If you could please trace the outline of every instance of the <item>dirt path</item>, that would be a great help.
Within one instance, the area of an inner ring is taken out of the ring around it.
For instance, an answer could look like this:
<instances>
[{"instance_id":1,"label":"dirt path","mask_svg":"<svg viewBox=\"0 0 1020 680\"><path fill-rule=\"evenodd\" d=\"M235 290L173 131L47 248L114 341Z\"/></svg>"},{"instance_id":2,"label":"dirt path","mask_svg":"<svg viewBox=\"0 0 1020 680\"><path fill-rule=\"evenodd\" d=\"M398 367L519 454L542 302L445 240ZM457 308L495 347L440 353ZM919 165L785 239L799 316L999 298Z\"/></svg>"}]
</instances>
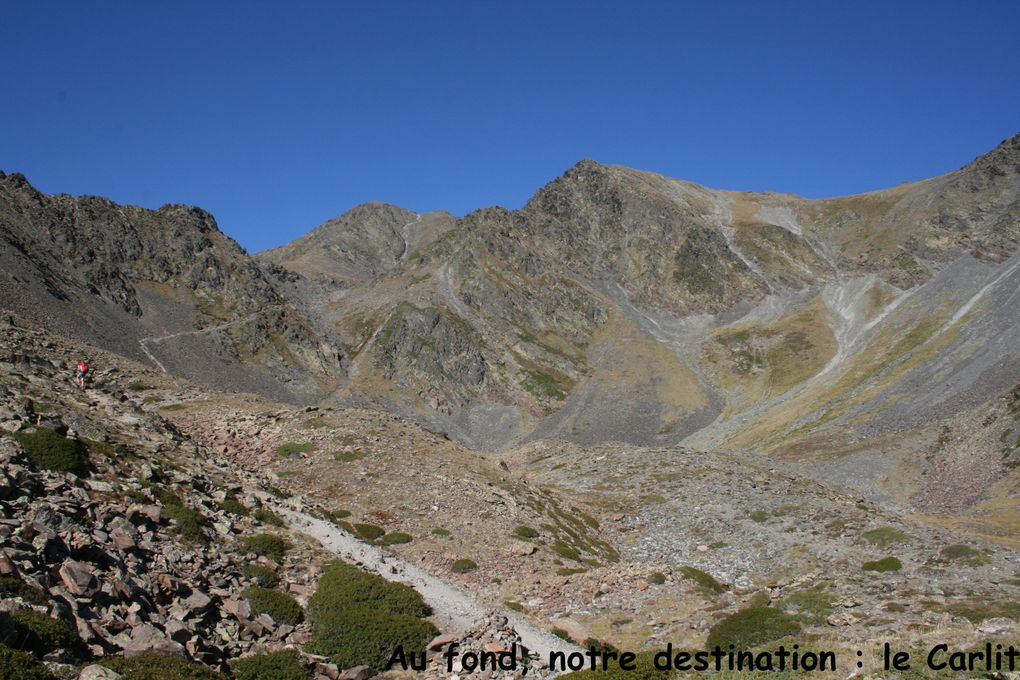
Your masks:
<instances>
[{"instance_id":1,"label":"dirt path","mask_svg":"<svg viewBox=\"0 0 1020 680\"><path fill-rule=\"evenodd\" d=\"M156 337L151 336L139 338L139 344L144 354L164 373L168 372L164 365L156 358L150 350L148 344L154 342L160 342L184 336L207 334L228 328L251 320L266 312L282 308L284 305L272 305L232 321L196 330L184 331Z\"/></svg>"},{"instance_id":2,"label":"dirt path","mask_svg":"<svg viewBox=\"0 0 1020 680\"><path fill-rule=\"evenodd\" d=\"M331 523L273 502L276 500L267 494L258 493L263 502L274 504L291 529L315 538L326 548L345 561L359 563L362 568L380 575L388 580L403 583L414 587L432 608L439 627L445 632L465 633L483 622L484 618L493 611L506 617L520 635L523 644L545 661L552 650L579 651L579 648L551 634L517 613L490 607L479 601L475 595L460 587L447 583L418 567L383 552L380 548L362 542Z\"/></svg>"}]
</instances>

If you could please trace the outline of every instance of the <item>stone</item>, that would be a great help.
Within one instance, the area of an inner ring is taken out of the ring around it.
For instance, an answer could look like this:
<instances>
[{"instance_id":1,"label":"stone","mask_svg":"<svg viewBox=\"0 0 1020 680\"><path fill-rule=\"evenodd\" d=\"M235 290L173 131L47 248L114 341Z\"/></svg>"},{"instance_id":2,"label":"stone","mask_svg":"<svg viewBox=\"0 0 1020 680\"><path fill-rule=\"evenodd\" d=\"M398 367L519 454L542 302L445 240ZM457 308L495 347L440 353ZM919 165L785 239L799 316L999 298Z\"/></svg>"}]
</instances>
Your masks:
<instances>
[{"instance_id":1,"label":"stone","mask_svg":"<svg viewBox=\"0 0 1020 680\"><path fill-rule=\"evenodd\" d=\"M429 642L426 648L429 651L437 651L452 643L460 640L459 636L451 634L447 634L443 635L439 635Z\"/></svg>"},{"instance_id":2,"label":"stone","mask_svg":"<svg viewBox=\"0 0 1020 680\"><path fill-rule=\"evenodd\" d=\"M341 676L345 680L369 680L378 674L376 670L366 665L359 665L344 671Z\"/></svg>"},{"instance_id":3,"label":"stone","mask_svg":"<svg viewBox=\"0 0 1020 680\"><path fill-rule=\"evenodd\" d=\"M86 564L72 560L67 560L60 566L59 573L61 579L69 592L77 596L90 596L98 590L98 582L90 566Z\"/></svg>"},{"instance_id":4,"label":"stone","mask_svg":"<svg viewBox=\"0 0 1020 680\"><path fill-rule=\"evenodd\" d=\"M97 664L93 664L82 669L77 676L77 680L117 680L123 677L122 675L102 666Z\"/></svg>"}]
</instances>

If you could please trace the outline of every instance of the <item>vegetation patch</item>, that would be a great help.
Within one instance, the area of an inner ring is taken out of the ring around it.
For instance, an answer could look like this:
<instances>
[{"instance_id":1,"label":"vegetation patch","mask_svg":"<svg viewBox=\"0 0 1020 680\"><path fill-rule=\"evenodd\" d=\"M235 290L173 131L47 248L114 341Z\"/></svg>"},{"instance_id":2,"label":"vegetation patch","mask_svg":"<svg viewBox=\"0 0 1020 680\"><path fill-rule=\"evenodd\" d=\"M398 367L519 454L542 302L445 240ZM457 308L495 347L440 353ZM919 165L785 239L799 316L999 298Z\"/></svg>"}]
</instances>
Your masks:
<instances>
[{"instance_id":1,"label":"vegetation patch","mask_svg":"<svg viewBox=\"0 0 1020 680\"><path fill-rule=\"evenodd\" d=\"M699 591L706 595L716 595L725 592L729 587L719 582L708 573L690 566L682 566L679 571L687 578L693 580L697 584Z\"/></svg>"},{"instance_id":2,"label":"vegetation patch","mask_svg":"<svg viewBox=\"0 0 1020 680\"><path fill-rule=\"evenodd\" d=\"M355 523L353 526L358 536L364 540L369 541L374 541L384 536L386 532L385 529L377 525L366 523Z\"/></svg>"},{"instance_id":3,"label":"vegetation patch","mask_svg":"<svg viewBox=\"0 0 1020 680\"><path fill-rule=\"evenodd\" d=\"M242 568L242 572L245 576L254 581L257 586L264 588L271 588L277 585L278 581L278 575L271 569L264 566L252 563L246 563Z\"/></svg>"},{"instance_id":4,"label":"vegetation patch","mask_svg":"<svg viewBox=\"0 0 1020 680\"><path fill-rule=\"evenodd\" d=\"M581 567L562 567L556 570L557 575L562 576L569 576L581 573L584 573L588 571L587 568Z\"/></svg>"},{"instance_id":5,"label":"vegetation patch","mask_svg":"<svg viewBox=\"0 0 1020 680\"><path fill-rule=\"evenodd\" d=\"M912 537L904 532L895 529L891 527L881 527L861 533L861 536L864 540L871 544L881 548L886 548L909 541Z\"/></svg>"},{"instance_id":6,"label":"vegetation patch","mask_svg":"<svg viewBox=\"0 0 1020 680\"><path fill-rule=\"evenodd\" d=\"M445 537L451 536L452 534L450 531L444 528L437 528L432 528L431 533L436 536Z\"/></svg>"},{"instance_id":7,"label":"vegetation patch","mask_svg":"<svg viewBox=\"0 0 1020 680\"><path fill-rule=\"evenodd\" d=\"M377 542L381 545L393 545L410 543L413 539L410 534L403 532L388 532Z\"/></svg>"},{"instance_id":8,"label":"vegetation patch","mask_svg":"<svg viewBox=\"0 0 1020 680\"><path fill-rule=\"evenodd\" d=\"M234 498L228 498L219 503L219 507L224 511L231 514L239 516L249 516L249 509L239 501Z\"/></svg>"},{"instance_id":9,"label":"vegetation patch","mask_svg":"<svg viewBox=\"0 0 1020 680\"><path fill-rule=\"evenodd\" d=\"M101 660L101 665L122 675L122 680L226 680L226 676L213 670L206 665L176 656L153 654L143 654L129 659L117 656L105 657Z\"/></svg>"},{"instance_id":10,"label":"vegetation patch","mask_svg":"<svg viewBox=\"0 0 1020 680\"><path fill-rule=\"evenodd\" d=\"M748 515L751 520L756 522L761 523L765 522L769 517L768 513L762 510L754 510Z\"/></svg>"},{"instance_id":11,"label":"vegetation patch","mask_svg":"<svg viewBox=\"0 0 1020 680\"><path fill-rule=\"evenodd\" d=\"M320 429L332 426L329 420L321 416L316 416L305 421L303 426L308 429Z\"/></svg>"},{"instance_id":12,"label":"vegetation patch","mask_svg":"<svg viewBox=\"0 0 1020 680\"><path fill-rule=\"evenodd\" d=\"M266 533L262 533L244 538L243 544L246 551L253 552L258 555L263 556L278 562L282 560L287 551L292 547L290 543L281 537L273 534Z\"/></svg>"},{"instance_id":13,"label":"vegetation patch","mask_svg":"<svg viewBox=\"0 0 1020 680\"><path fill-rule=\"evenodd\" d=\"M65 623L35 610L23 609L10 612L9 623L14 632L8 642L13 647L42 657L53 651L62 649L79 656L81 649L81 641L76 631ZM0 627L4 623L0 619Z\"/></svg>"},{"instance_id":14,"label":"vegetation patch","mask_svg":"<svg viewBox=\"0 0 1020 680\"><path fill-rule=\"evenodd\" d=\"M277 589L260 587L249 587L243 592L243 596L248 600L255 615L266 613L276 622L281 624L294 625L300 623L303 618L303 611L298 603L289 595Z\"/></svg>"},{"instance_id":15,"label":"vegetation patch","mask_svg":"<svg viewBox=\"0 0 1020 680\"><path fill-rule=\"evenodd\" d=\"M365 458L365 454L360 448L349 451L334 452L333 456L334 460L338 462L353 462Z\"/></svg>"},{"instance_id":16,"label":"vegetation patch","mask_svg":"<svg viewBox=\"0 0 1020 680\"><path fill-rule=\"evenodd\" d=\"M833 610L834 595L830 592L825 584L819 584L814 587L789 594L781 601L782 609L786 611L793 610L796 616L802 623L810 625L824 625Z\"/></svg>"},{"instance_id":17,"label":"vegetation patch","mask_svg":"<svg viewBox=\"0 0 1020 680\"><path fill-rule=\"evenodd\" d=\"M181 498L164 487L154 485L151 489L155 498L163 505L163 514L174 522L179 533L187 539L199 542L207 542L207 537L203 529L209 523L207 518L198 511L187 506Z\"/></svg>"},{"instance_id":18,"label":"vegetation patch","mask_svg":"<svg viewBox=\"0 0 1020 680\"><path fill-rule=\"evenodd\" d=\"M20 443L31 462L37 469L58 472L70 472L80 476L85 475L88 470L87 450L83 444L77 440L67 438L52 429L40 427L31 432L22 432L14 433L14 438Z\"/></svg>"},{"instance_id":19,"label":"vegetation patch","mask_svg":"<svg viewBox=\"0 0 1020 680\"><path fill-rule=\"evenodd\" d=\"M451 567L451 572L458 574L464 574L472 572L478 569L478 565L473 560L465 558L455 560Z\"/></svg>"},{"instance_id":20,"label":"vegetation patch","mask_svg":"<svg viewBox=\"0 0 1020 680\"><path fill-rule=\"evenodd\" d=\"M30 654L25 652L13 649L4 645L0 645L0 680L55 680L53 676L43 664Z\"/></svg>"},{"instance_id":21,"label":"vegetation patch","mask_svg":"<svg viewBox=\"0 0 1020 680\"><path fill-rule=\"evenodd\" d=\"M901 570L903 565L899 559L893 556L888 556L879 560L865 562L862 566L863 571L883 572L893 572Z\"/></svg>"},{"instance_id":22,"label":"vegetation patch","mask_svg":"<svg viewBox=\"0 0 1020 680\"><path fill-rule=\"evenodd\" d=\"M989 562L989 558L987 554L982 551L963 544L956 544L945 547L940 553L940 561L962 563L971 566L981 566Z\"/></svg>"},{"instance_id":23,"label":"vegetation patch","mask_svg":"<svg viewBox=\"0 0 1020 680\"><path fill-rule=\"evenodd\" d=\"M277 454L282 457L290 457L297 454L306 453L310 453L316 450L316 444L309 442L300 443L298 442L287 442L275 448Z\"/></svg>"},{"instance_id":24,"label":"vegetation patch","mask_svg":"<svg viewBox=\"0 0 1020 680\"><path fill-rule=\"evenodd\" d=\"M320 579L316 592L309 602L309 614L313 623L312 636L308 649L314 653L326 655L343 669L363 664L382 669L396 648L401 645L408 653L422 649L439 632L432 624L421 619L432 612L414 589L403 584L389 582L377 575L366 573L350 565L338 561L331 564Z\"/></svg>"},{"instance_id":25,"label":"vegetation patch","mask_svg":"<svg viewBox=\"0 0 1020 680\"><path fill-rule=\"evenodd\" d=\"M503 603L505 607L513 611L520 613L526 612L526 608L520 602L509 600L505 600Z\"/></svg>"},{"instance_id":26,"label":"vegetation patch","mask_svg":"<svg viewBox=\"0 0 1020 680\"><path fill-rule=\"evenodd\" d=\"M296 650L289 649L280 651L257 654L230 662L234 680L306 680L311 677L310 668L301 658Z\"/></svg>"},{"instance_id":27,"label":"vegetation patch","mask_svg":"<svg viewBox=\"0 0 1020 680\"><path fill-rule=\"evenodd\" d=\"M540 535L538 531L531 527L523 525L518 525L513 532L513 536L521 539L528 540L536 538Z\"/></svg>"},{"instance_id":28,"label":"vegetation patch","mask_svg":"<svg viewBox=\"0 0 1020 680\"><path fill-rule=\"evenodd\" d=\"M737 649L749 649L787 637L798 634L801 630L801 626L795 618L775 608L762 606L741 610L722 619L710 629L706 645L709 650L719 647L725 650L732 644Z\"/></svg>"},{"instance_id":29,"label":"vegetation patch","mask_svg":"<svg viewBox=\"0 0 1020 680\"><path fill-rule=\"evenodd\" d=\"M281 527L285 526L284 520L276 513L266 508L260 508L254 512L254 518L258 521L264 524L277 527Z\"/></svg>"},{"instance_id":30,"label":"vegetation patch","mask_svg":"<svg viewBox=\"0 0 1020 680\"><path fill-rule=\"evenodd\" d=\"M655 585L661 585L665 583L666 579L665 575L661 572L654 572L648 576L648 582Z\"/></svg>"},{"instance_id":31,"label":"vegetation patch","mask_svg":"<svg viewBox=\"0 0 1020 680\"><path fill-rule=\"evenodd\" d=\"M954 615L965 618L976 624L988 619L997 618L1006 618L1020 623L1020 602L1007 600L999 601L990 601L981 599L968 600L953 602L946 605L945 610Z\"/></svg>"},{"instance_id":32,"label":"vegetation patch","mask_svg":"<svg viewBox=\"0 0 1020 680\"><path fill-rule=\"evenodd\" d=\"M521 383L525 390L537 396L563 400L566 398L566 394L560 386L554 377L547 373L537 370L523 370L524 377Z\"/></svg>"},{"instance_id":33,"label":"vegetation patch","mask_svg":"<svg viewBox=\"0 0 1020 680\"><path fill-rule=\"evenodd\" d=\"M47 606L49 599L45 592L38 588L30 585L19 578L14 576L5 576L0 578L0 599L16 598L20 598L27 603L40 606Z\"/></svg>"}]
</instances>

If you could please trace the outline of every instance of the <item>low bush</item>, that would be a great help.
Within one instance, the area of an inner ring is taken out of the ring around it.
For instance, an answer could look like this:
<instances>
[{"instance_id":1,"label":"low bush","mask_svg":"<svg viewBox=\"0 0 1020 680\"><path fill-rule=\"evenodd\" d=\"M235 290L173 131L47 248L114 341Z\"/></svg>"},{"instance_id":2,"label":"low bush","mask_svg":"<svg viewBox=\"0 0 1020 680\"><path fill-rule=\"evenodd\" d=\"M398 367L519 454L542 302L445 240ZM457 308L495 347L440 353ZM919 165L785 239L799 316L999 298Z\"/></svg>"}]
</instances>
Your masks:
<instances>
[{"instance_id":1,"label":"low bush","mask_svg":"<svg viewBox=\"0 0 1020 680\"><path fill-rule=\"evenodd\" d=\"M266 508L261 508L255 511L254 516L256 520L264 524L279 527L285 526L284 520L276 513Z\"/></svg>"},{"instance_id":2,"label":"low bush","mask_svg":"<svg viewBox=\"0 0 1020 680\"><path fill-rule=\"evenodd\" d=\"M173 520L179 533L187 539L199 542L204 542L208 539L203 529L208 523L208 519L198 511L185 505L181 498L164 487L153 485L152 490L155 497L163 506L163 514L169 519Z\"/></svg>"},{"instance_id":3,"label":"low bush","mask_svg":"<svg viewBox=\"0 0 1020 680\"><path fill-rule=\"evenodd\" d=\"M478 565L473 560L465 558L455 560L451 567L451 572L458 574L464 574L472 572L478 569Z\"/></svg>"},{"instance_id":4,"label":"low bush","mask_svg":"<svg viewBox=\"0 0 1020 680\"><path fill-rule=\"evenodd\" d=\"M979 566L989 563L989 558L987 554L979 550L963 544L956 544L945 547L940 553L940 560L948 562L954 562L966 564L970 566Z\"/></svg>"},{"instance_id":5,"label":"low bush","mask_svg":"<svg viewBox=\"0 0 1020 680\"><path fill-rule=\"evenodd\" d=\"M557 539L551 549L560 556L576 561L580 561L580 553L575 549L561 539Z\"/></svg>"},{"instance_id":6,"label":"low bush","mask_svg":"<svg viewBox=\"0 0 1020 680\"><path fill-rule=\"evenodd\" d=\"M387 532L381 527L373 524L365 523L355 523L353 526L359 537L367 541L373 541L383 536Z\"/></svg>"},{"instance_id":7,"label":"low bush","mask_svg":"<svg viewBox=\"0 0 1020 680\"><path fill-rule=\"evenodd\" d=\"M15 648L32 653L39 657L59 649L63 649L76 656L81 652L81 641L76 631L67 624L40 612L25 609L13 611L9 614L13 630L13 639L8 641Z\"/></svg>"},{"instance_id":8,"label":"low bush","mask_svg":"<svg viewBox=\"0 0 1020 680\"><path fill-rule=\"evenodd\" d=\"M301 658L295 649L257 654L230 662L234 680L306 680L311 677L310 668Z\"/></svg>"},{"instance_id":9,"label":"low bush","mask_svg":"<svg viewBox=\"0 0 1020 680\"><path fill-rule=\"evenodd\" d=\"M528 540L536 538L540 535L538 531L531 527L524 525L518 525L513 532L513 536L521 539Z\"/></svg>"},{"instance_id":10,"label":"low bush","mask_svg":"<svg viewBox=\"0 0 1020 680\"><path fill-rule=\"evenodd\" d=\"M120 656L102 657L101 665L122 675L122 680L226 680L226 676L203 664L176 656L156 654L144 654L128 659Z\"/></svg>"},{"instance_id":11,"label":"low bush","mask_svg":"<svg viewBox=\"0 0 1020 680\"><path fill-rule=\"evenodd\" d=\"M755 510L749 513L749 518L753 521L759 523L763 523L768 519L769 515L765 511L761 510Z\"/></svg>"},{"instance_id":12,"label":"low bush","mask_svg":"<svg viewBox=\"0 0 1020 680\"><path fill-rule=\"evenodd\" d=\"M309 611L313 618L326 612L358 608L367 608L387 614L423 617L430 615L432 611L413 588L404 584L390 582L375 574L370 574L344 562L332 562L320 578L316 592L309 601Z\"/></svg>"},{"instance_id":13,"label":"low bush","mask_svg":"<svg viewBox=\"0 0 1020 680\"><path fill-rule=\"evenodd\" d=\"M666 579L665 575L660 572L654 572L648 576L648 582L655 585L661 585L665 583Z\"/></svg>"},{"instance_id":14,"label":"low bush","mask_svg":"<svg viewBox=\"0 0 1020 680\"><path fill-rule=\"evenodd\" d=\"M902 569L902 562L897 558L893 556L888 556L879 560L865 562L862 566L862 570L884 573L898 571Z\"/></svg>"},{"instance_id":15,"label":"low bush","mask_svg":"<svg viewBox=\"0 0 1020 680\"><path fill-rule=\"evenodd\" d=\"M409 615L391 615L365 607L335 610L317 614L313 625L312 636L307 648L313 653L327 656L341 668L348 668L362 664L381 669L385 667L397 647L402 646L406 653L421 651L438 633L438 629L428 621Z\"/></svg>"},{"instance_id":16,"label":"low bush","mask_svg":"<svg viewBox=\"0 0 1020 680\"><path fill-rule=\"evenodd\" d=\"M30 585L18 577L10 576L0 577L0 599L13 598L20 598L30 604L44 606L48 604L49 600L48 596L40 589Z\"/></svg>"},{"instance_id":17,"label":"low bush","mask_svg":"<svg viewBox=\"0 0 1020 680\"><path fill-rule=\"evenodd\" d=\"M276 447L276 453L282 457L288 457L300 453L312 453L316 448L316 444L308 442L304 443L292 442L288 442Z\"/></svg>"},{"instance_id":18,"label":"low bush","mask_svg":"<svg viewBox=\"0 0 1020 680\"><path fill-rule=\"evenodd\" d=\"M699 591L706 595L715 595L723 593L727 590L727 586L719 582L712 576L706 572L690 566L685 566L680 568L681 573L687 578L691 579L697 584Z\"/></svg>"},{"instance_id":19,"label":"low bush","mask_svg":"<svg viewBox=\"0 0 1020 680\"><path fill-rule=\"evenodd\" d=\"M250 510L243 504L234 498L228 498L219 503L219 507L224 511L231 514L239 516L248 516Z\"/></svg>"},{"instance_id":20,"label":"low bush","mask_svg":"<svg viewBox=\"0 0 1020 680\"><path fill-rule=\"evenodd\" d=\"M55 678L43 664L30 654L10 648L4 645L0 645L0 680L55 680Z\"/></svg>"},{"instance_id":21,"label":"low bush","mask_svg":"<svg viewBox=\"0 0 1020 680\"><path fill-rule=\"evenodd\" d=\"M353 566L337 561L330 565L320 579L316 592L309 601L309 617L312 622L312 638L307 648L314 653L326 655L343 668L364 664L377 668L384 668L394 650L401 644L407 652L421 650L438 632L434 625L420 618L432 613L415 589L403 584L388 582L380 576L362 571Z\"/></svg>"},{"instance_id":22,"label":"low bush","mask_svg":"<svg viewBox=\"0 0 1020 680\"><path fill-rule=\"evenodd\" d=\"M781 604L784 610L792 609L799 620L803 623L811 625L824 625L833 608L834 594L828 590L824 584L820 584L813 587L795 592L784 597Z\"/></svg>"},{"instance_id":23,"label":"low bush","mask_svg":"<svg viewBox=\"0 0 1020 680\"><path fill-rule=\"evenodd\" d=\"M381 545L386 545L405 544L410 542L413 540L411 535L403 532L389 532L382 537L378 542Z\"/></svg>"},{"instance_id":24,"label":"low bush","mask_svg":"<svg viewBox=\"0 0 1020 680\"><path fill-rule=\"evenodd\" d=\"M273 588L278 582L278 575L271 569L264 566L252 563L247 563L242 568L242 573L247 577L253 580L257 586L265 588Z\"/></svg>"},{"instance_id":25,"label":"low bush","mask_svg":"<svg viewBox=\"0 0 1020 680\"><path fill-rule=\"evenodd\" d=\"M288 594L276 589L255 586L248 588L242 594L249 602L254 615L267 614L276 622L280 624L295 625L303 621L303 611L299 604Z\"/></svg>"},{"instance_id":26,"label":"low bush","mask_svg":"<svg viewBox=\"0 0 1020 680\"><path fill-rule=\"evenodd\" d=\"M775 608L760 606L741 610L722 619L710 629L706 644L707 649L711 650L718 646L725 651L731 643L737 650L747 650L801 632L801 627L795 618Z\"/></svg>"},{"instance_id":27,"label":"low bush","mask_svg":"<svg viewBox=\"0 0 1020 680\"><path fill-rule=\"evenodd\" d=\"M860 535L864 540L871 544L881 548L885 548L908 541L911 537L907 534L891 527L882 527L864 532Z\"/></svg>"},{"instance_id":28,"label":"low bush","mask_svg":"<svg viewBox=\"0 0 1020 680\"><path fill-rule=\"evenodd\" d=\"M69 472L82 476L88 472L88 461L86 447L77 440L67 438L52 429L40 427L30 432L15 432L14 436L21 445L33 465L38 469L59 472Z\"/></svg>"},{"instance_id":29,"label":"low bush","mask_svg":"<svg viewBox=\"0 0 1020 680\"><path fill-rule=\"evenodd\" d=\"M250 536L245 538L243 542L245 550L256 553L258 555L263 556L278 562L282 560L287 551L292 547L290 543L277 535L265 533Z\"/></svg>"},{"instance_id":30,"label":"low bush","mask_svg":"<svg viewBox=\"0 0 1020 680\"><path fill-rule=\"evenodd\" d=\"M452 535L452 532L444 528L434 528L430 531L433 535L441 537L448 537Z\"/></svg>"}]
</instances>

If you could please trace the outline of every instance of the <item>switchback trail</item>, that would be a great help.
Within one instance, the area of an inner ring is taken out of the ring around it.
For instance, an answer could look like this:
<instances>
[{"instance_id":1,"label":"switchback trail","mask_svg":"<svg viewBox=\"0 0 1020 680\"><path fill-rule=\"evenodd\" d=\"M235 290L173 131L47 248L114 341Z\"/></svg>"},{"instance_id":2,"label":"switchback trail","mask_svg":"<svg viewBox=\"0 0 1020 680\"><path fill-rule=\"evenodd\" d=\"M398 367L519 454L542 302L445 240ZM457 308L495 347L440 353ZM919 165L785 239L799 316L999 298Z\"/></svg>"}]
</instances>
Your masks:
<instances>
[{"instance_id":1,"label":"switchback trail","mask_svg":"<svg viewBox=\"0 0 1020 680\"><path fill-rule=\"evenodd\" d=\"M200 335L219 331L251 320L264 313L282 308L282 304L268 306L245 316L232 321L196 330L179 332L160 336L147 336L139 339L139 344L144 354L164 373L168 372L164 365L154 356L149 348L148 344L154 342L160 342L185 336Z\"/></svg>"}]
</instances>

